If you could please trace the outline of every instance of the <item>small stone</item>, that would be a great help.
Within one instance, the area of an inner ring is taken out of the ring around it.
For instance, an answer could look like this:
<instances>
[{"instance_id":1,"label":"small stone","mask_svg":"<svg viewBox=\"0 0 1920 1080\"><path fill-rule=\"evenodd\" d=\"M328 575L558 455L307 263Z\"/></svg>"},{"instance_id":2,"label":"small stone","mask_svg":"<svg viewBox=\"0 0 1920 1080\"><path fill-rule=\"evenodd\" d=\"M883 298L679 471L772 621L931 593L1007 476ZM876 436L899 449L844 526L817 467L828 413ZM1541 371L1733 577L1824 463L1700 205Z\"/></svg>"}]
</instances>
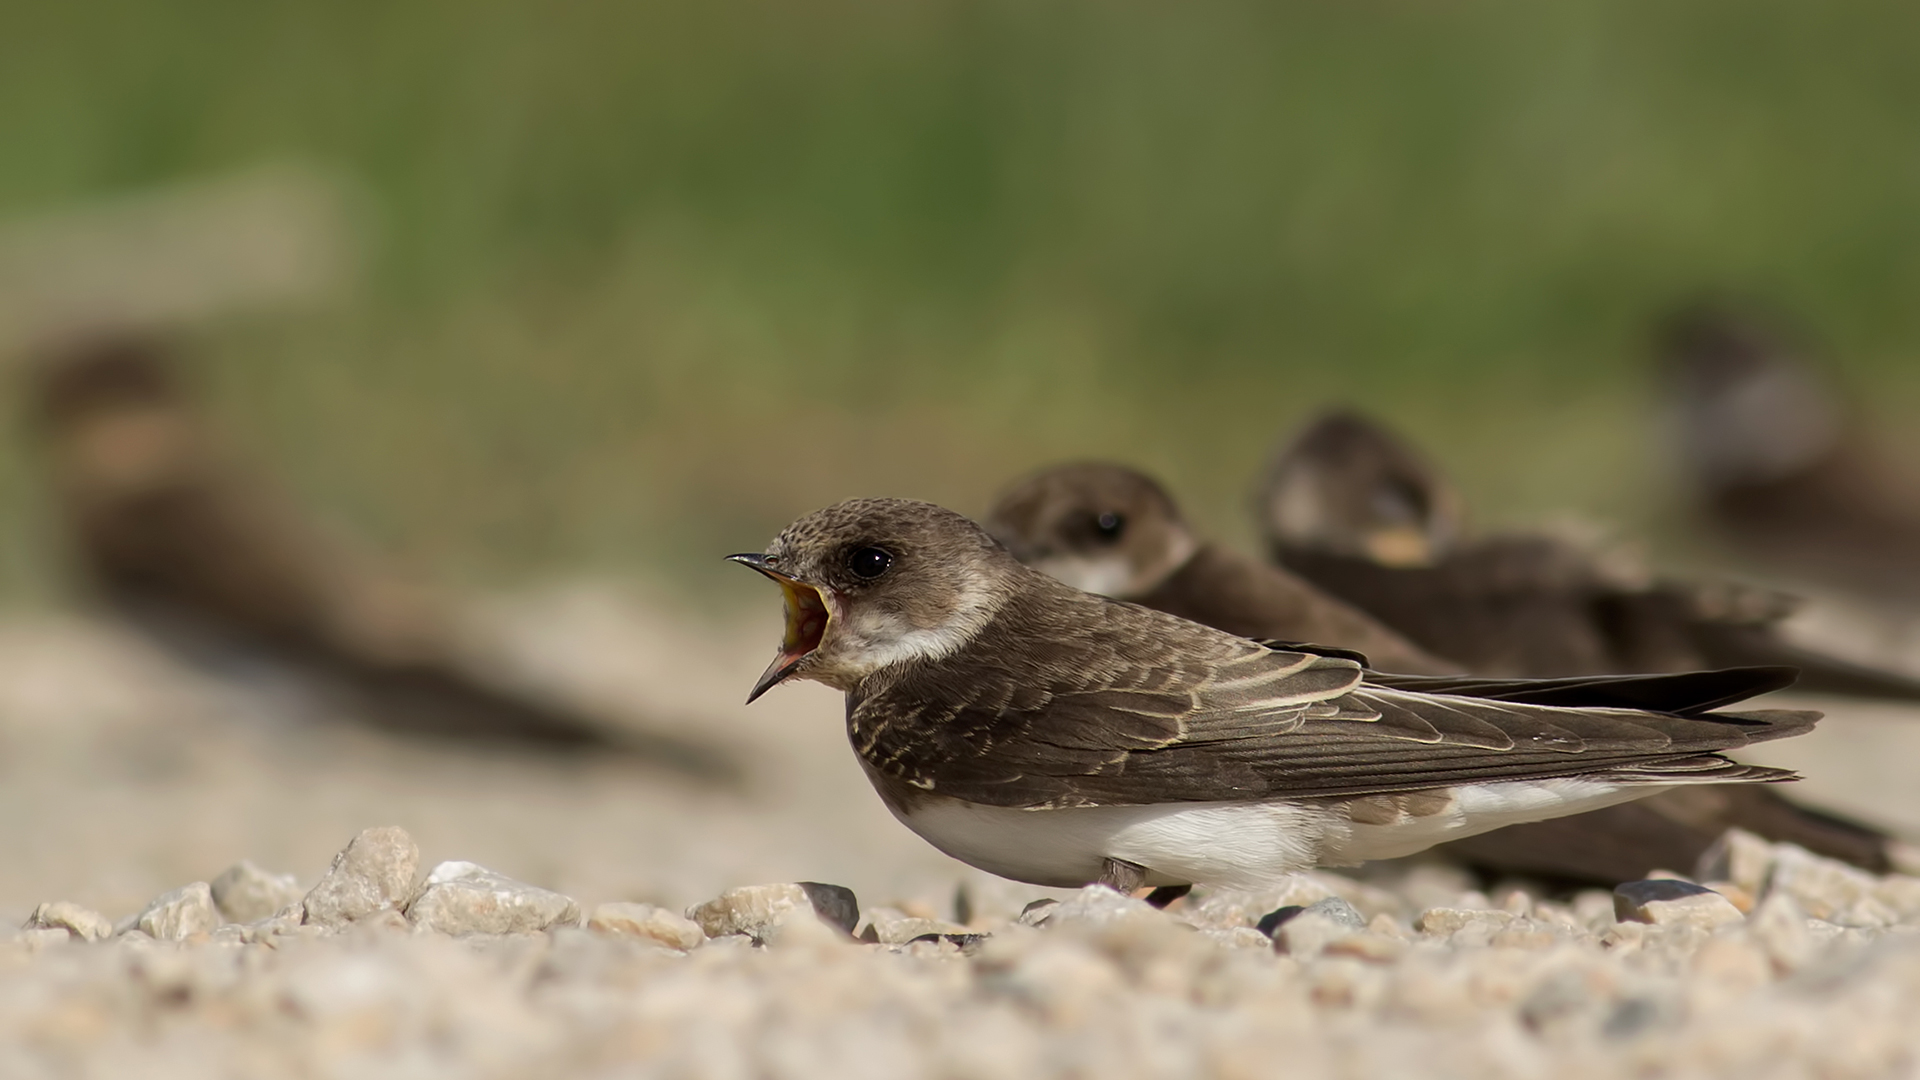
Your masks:
<instances>
[{"instance_id":1,"label":"small stone","mask_svg":"<svg viewBox=\"0 0 1920 1080\"><path fill-rule=\"evenodd\" d=\"M1512 921L1513 916L1507 912L1487 909L1429 908L1416 919L1415 929L1423 933L1437 935L1453 934L1468 928L1484 929L1489 935Z\"/></svg>"},{"instance_id":2,"label":"small stone","mask_svg":"<svg viewBox=\"0 0 1920 1080\"><path fill-rule=\"evenodd\" d=\"M850 938L858 919L857 903L851 890L836 886L805 882L749 886L731 889L714 899L688 909L686 916L699 925L709 939L730 935L743 935L760 944L770 943L799 914L810 914L814 921L837 929Z\"/></svg>"},{"instance_id":3,"label":"small stone","mask_svg":"<svg viewBox=\"0 0 1920 1080\"><path fill-rule=\"evenodd\" d=\"M35 952L50 946L69 944L75 937L64 927L29 927L19 931L11 938L15 943L25 946L28 951Z\"/></svg>"},{"instance_id":4,"label":"small stone","mask_svg":"<svg viewBox=\"0 0 1920 1080\"><path fill-rule=\"evenodd\" d=\"M1089 885L1082 888L1071 897L1052 908L1046 922L1051 926L1070 924L1102 926L1124 919L1147 916L1163 917L1165 913L1149 905L1143 900L1124 895L1104 885Z\"/></svg>"},{"instance_id":5,"label":"small stone","mask_svg":"<svg viewBox=\"0 0 1920 1080\"><path fill-rule=\"evenodd\" d=\"M1708 880L1702 883L1707 888L1725 897L1743 914L1749 914L1758 902L1757 897L1739 885L1729 881Z\"/></svg>"},{"instance_id":6,"label":"small stone","mask_svg":"<svg viewBox=\"0 0 1920 1080\"><path fill-rule=\"evenodd\" d=\"M1754 939L1767 953L1776 971L1786 973L1797 970L1812 961L1820 952L1823 939L1814 933L1813 923L1792 897L1784 894L1777 894L1764 898L1748 919L1748 929Z\"/></svg>"},{"instance_id":7,"label":"small stone","mask_svg":"<svg viewBox=\"0 0 1920 1080\"><path fill-rule=\"evenodd\" d=\"M960 954L968 956L978 955L992 938L992 934L977 932L961 932L959 933L930 933L910 939L906 944L911 947L929 945L950 946Z\"/></svg>"},{"instance_id":8,"label":"small stone","mask_svg":"<svg viewBox=\"0 0 1920 1080\"><path fill-rule=\"evenodd\" d=\"M303 900L305 921L324 926L335 926L403 905L411 894L419 857L418 847L405 831L397 827L378 827L364 830L336 856L329 870Z\"/></svg>"},{"instance_id":9,"label":"small stone","mask_svg":"<svg viewBox=\"0 0 1920 1080\"><path fill-rule=\"evenodd\" d=\"M210 888L206 882L196 882L157 897L136 917L134 927L158 940L182 941L197 933L209 933L221 924L221 918L213 903Z\"/></svg>"},{"instance_id":10,"label":"small stone","mask_svg":"<svg viewBox=\"0 0 1920 1080\"><path fill-rule=\"evenodd\" d=\"M1234 926L1223 929L1207 927L1199 929L1199 933L1205 938L1214 942L1223 948L1232 949L1256 949L1271 952L1273 948L1273 942L1268 936L1251 927L1241 926Z\"/></svg>"},{"instance_id":11,"label":"small stone","mask_svg":"<svg viewBox=\"0 0 1920 1080\"><path fill-rule=\"evenodd\" d=\"M1580 967L1562 967L1546 973L1517 1004L1518 1018L1532 1031L1545 1031L1566 1024L1601 1007L1606 1003L1608 988L1606 977L1600 970Z\"/></svg>"},{"instance_id":12,"label":"small stone","mask_svg":"<svg viewBox=\"0 0 1920 1080\"><path fill-rule=\"evenodd\" d=\"M1704 980L1750 993L1768 981L1773 973L1769 954L1758 943L1744 936L1720 935L1709 940L1696 951L1691 960L1693 974Z\"/></svg>"},{"instance_id":13,"label":"small stone","mask_svg":"<svg viewBox=\"0 0 1920 1080\"><path fill-rule=\"evenodd\" d=\"M392 909L385 909L341 928L341 932L354 934L363 937L374 937L382 934L401 933L410 933L415 929L414 925L403 912Z\"/></svg>"},{"instance_id":14,"label":"small stone","mask_svg":"<svg viewBox=\"0 0 1920 1080\"><path fill-rule=\"evenodd\" d=\"M1843 862L1817 856L1793 844L1779 844L1774 847L1774 861L1768 884L1768 892L1791 895L1810 917L1849 926L1887 926L1899 921L1899 914L1880 901L1875 895L1881 883L1874 876Z\"/></svg>"},{"instance_id":15,"label":"small stone","mask_svg":"<svg viewBox=\"0 0 1920 1080\"><path fill-rule=\"evenodd\" d=\"M652 904L625 902L602 903L593 910L587 924L589 929L607 934L650 941L676 950L689 951L698 947L706 941L706 937L698 923Z\"/></svg>"},{"instance_id":16,"label":"small stone","mask_svg":"<svg viewBox=\"0 0 1920 1080\"><path fill-rule=\"evenodd\" d=\"M857 898L852 890L843 886L814 882L799 882L799 886L805 893L817 916L828 925L837 927L850 937L859 921L860 913Z\"/></svg>"},{"instance_id":17,"label":"small stone","mask_svg":"<svg viewBox=\"0 0 1920 1080\"><path fill-rule=\"evenodd\" d=\"M283 908L302 899L303 893L296 878L290 874L275 874L264 870L248 860L242 860L212 880L210 887L214 902L227 921L235 923L249 923L272 916Z\"/></svg>"},{"instance_id":18,"label":"small stone","mask_svg":"<svg viewBox=\"0 0 1920 1080\"><path fill-rule=\"evenodd\" d=\"M1361 930L1367 927L1367 920L1347 900L1334 896L1328 896L1304 906L1288 905L1269 913L1258 921L1255 928L1270 935L1276 932L1283 925L1298 917L1309 915L1325 919L1352 930Z\"/></svg>"},{"instance_id":19,"label":"small stone","mask_svg":"<svg viewBox=\"0 0 1920 1080\"><path fill-rule=\"evenodd\" d=\"M1905 921L1911 922L1920 917L1920 878L1901 873L1894 873L1881 878L1874 891L1874 897Z\"/></svg>"},{"instance_id":20,"label":"small stone","mask_svg":"<svg viewBox=\"0 0 1920 1080\"><path fill-rule=\"evenodd\" d=\"M1696 863L1694 877L1701 881L1728 881L1756 896L1763 894L1775 860L1775 846L1755 834L1738 829L1729 829L1700 856Z\"/></svg>"},{"instance_id":21,"label":"small stone","mask_svg":"<svg viewBox=\"0 0 1920 1080\"><path fill-rule=\"evenodd\" d=\"M1332 941L1366 930L1366 920L1350 903L1337 897L1328 897L1303 907L1284 907L1263 918L1257 928L1273 937L1277 947L1291 956L1315 956Z\"/></svg>"},{"instance_id":22,"label":"small stone","mask_svg":"<svg viewBox=\"0 0 1920 1080\"><path fill-rule=\"evenodd\" d=\"M1410 947L1404 939L1368 931L1359 933L1349 933L1327 941L1321 951L1321 955L1329 957L1350 957L1374 963L1390 963L1403 957ZM1295 951L1289 947L1290 954Z\"/></svg>"},{"instance_id":23,"label":"small stone","mask_svg":"<svg viewBox=\"0 0 1920 1080\"><path fill-rule=\"evenodd\" d=\"M298 933L302 927L302 909L297 903L266 918L250 922L242 926L243 940L248 943L265 943L277 936L283 936ZM322 928L316 926L309 928L317 932Z\"/></svg>"},{"instance_id":24,"label":"small stone","mask_svg":"<svg viewBox=\"0 0 1920 1080\"><path fill-rule=\"evenodd\" d=\"M1043 898L1027 903L1015 920L1016 925L1031 927L1039 927L1051 919L1053 912L1059 905L1059 901L1049 898Z\"/></svg>"},{"instance_id":25,"label":"small stone","mask_svg":"<svg viewBox=\"0 0 1920 1080\"><path fill-rule=\"evenodd\" d=\"M1678 1026L1682 1015L1675 1003L1660 998L1642 997L1630 997L1616 1003L1601 1026L1601 1034L1608 1039L1626 1041L1658 1028Z\"/></svg>"},{"instance_id":26,"label":"small stone","mask_svg":"<svg viewBox=\"0 0 1920 1080\"><path fill-rule=\"evenodd\" d=\"M1743 921L1744 915L1726 898L1707 888L1677 879L1665 878L1623 883L1615 888L1615 912L1617 919L1656 925L1689 925L1709 929Z\"/></svg>"},{"instance_id":27,"label":"small stone","mask_svg":"<svg viewBox=\"0 0 1920 1080\"><path fill-rule=\"evenodd\" d=\"M448 861L436 866L406 908L407 919L415 926L454 936L478 934L522 934L542 932L557 925L577 925L580 915L578 905L570 898L553 891L526 884L470 862Z\"/></svg>"},{"instance_id":28,"label":"small stone","mask_svg":"<svg viewBox=\"0 0 1920 1080\"><path fill-rule=\"evenodd\" d=\"M68 901L42 903L32 914L26 924L27 929L63 929L73 937L87 941L100 941L112 936L114 924L103 915Z\"/></svg>"},{"instance_id":29,"label":"small stone","mask_svg":"<svg viewBox=\"0 0 1920 1080\"><path fill-rule=\"evenodd\" d=\"M1368 921L1367 928L1370 933L1405 941L1409 938L1408 929L1392 916L1381 914Z\"/></svg>"},{"instance_id":30,"label":"small stone","mask_svg":"<svg viewBox=\"0 0 1920 1080\"><path fill-rule=\"evenodd\" d=\"M968 933L967 927L928 917L917 917L900 910L888 908L875 908L869 910L864 919L865 925L857 938L863 942L896 945L905 944L920 937L951 935L964 935Z\"/></svg>"},{"instance_id":31,"label":"small stone","mask_svg":"<svg viewBox=\"0 0 1920 1080\"><path fill-rule=\"evenodd\" d=\"M1494 947L1538 951L1550 948L1562 939L1546 925L1533 919L1516 917L1513 921L1490 935L1489 944Z\"/></svg>"}]
</instances>

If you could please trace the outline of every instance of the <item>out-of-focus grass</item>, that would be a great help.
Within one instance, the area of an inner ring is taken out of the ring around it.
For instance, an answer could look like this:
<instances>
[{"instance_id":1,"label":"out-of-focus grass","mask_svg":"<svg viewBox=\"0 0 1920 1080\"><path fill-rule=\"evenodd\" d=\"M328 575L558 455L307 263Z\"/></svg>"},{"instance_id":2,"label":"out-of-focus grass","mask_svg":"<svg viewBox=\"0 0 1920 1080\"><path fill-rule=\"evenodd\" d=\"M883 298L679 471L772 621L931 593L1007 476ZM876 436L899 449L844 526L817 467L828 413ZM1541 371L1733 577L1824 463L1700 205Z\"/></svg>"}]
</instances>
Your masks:
<instances>
[{"instance_id":1,"label":"out-of-focus grass","mask_svg":"<svg viewBox=\"0 0 1920 1080\"><path fill-rule=\"evenodd\" d=\"M14 0L0 35L0 212L18 211L282 156L320 161L361 178L380 213L382 242L369 282L352 300L315 316L225 323L196 337L214 407L237 441L331 514L448 579L493 580L554 563L704 565L714 553L757 545L794 513L856 492L919 495L977 511L1010 474L1061 457L1118 455L1160 470L1212 531L1241 537L1244 488L1277 432L1328 400L1359 400L1432 442L1490 518L1572 507L1646 524L1666 489L1640 376L1646 318L1681 296L1725 284L1776 294L1828 334L1845 369L1890 416L1920 397L1920 66L1911 62L1920 9L1890 0L1618 0L1407 2L1049 0L600 3L473 0L29 4ZM17 592L37 579L30 472L13 458L0 467L5 582Z\"/></svg>"}]
</instances>

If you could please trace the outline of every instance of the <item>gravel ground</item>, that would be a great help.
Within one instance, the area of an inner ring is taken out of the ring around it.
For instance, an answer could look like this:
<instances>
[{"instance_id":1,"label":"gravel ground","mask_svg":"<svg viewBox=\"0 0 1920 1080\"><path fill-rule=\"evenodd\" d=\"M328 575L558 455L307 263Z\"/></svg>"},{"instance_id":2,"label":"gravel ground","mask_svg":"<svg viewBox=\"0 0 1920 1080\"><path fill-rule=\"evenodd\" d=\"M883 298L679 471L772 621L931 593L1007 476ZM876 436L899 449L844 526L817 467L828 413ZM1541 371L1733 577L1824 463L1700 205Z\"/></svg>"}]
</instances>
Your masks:
<instances>
[{"instance_id":1,"label":"gravel ground","mask_svg":"<svg viewBox=\"0 0 1920 1080\"><path fill-rule=\"evenodd\" d=\"M1270 895L1197 893L1163 913L1099 889L1064 895L995 881L941 857L886 816L843 745L837 695L810 685L738 705L771 646L775 617L689 627L634 591L580 586L497 602L479 615L475 649L504 677L565 694L637 725L698 732L740 756L743 778L719 785L638 760L542 758L420 745L303 719L299 695L267 674L240 688L192 673L129 632L77 615L0 621L0 801L14 826L0 850L0 913L26 929L0 948L0 1075L916 1077L1241 1076L1903 1076L1920 1065L1920 879L1873 876L1736 835L1691 875L1554 900L1509 883L1481 893L1464 875L1430 864L1311 874ZM1920 787L1906 778L1920 742L1910 711L1819 701L1835 713L1819 735L1766 748L1765 760L1807 770L1803 793L1886 822L1920 829Z\"/></svg>"}]
</instances>

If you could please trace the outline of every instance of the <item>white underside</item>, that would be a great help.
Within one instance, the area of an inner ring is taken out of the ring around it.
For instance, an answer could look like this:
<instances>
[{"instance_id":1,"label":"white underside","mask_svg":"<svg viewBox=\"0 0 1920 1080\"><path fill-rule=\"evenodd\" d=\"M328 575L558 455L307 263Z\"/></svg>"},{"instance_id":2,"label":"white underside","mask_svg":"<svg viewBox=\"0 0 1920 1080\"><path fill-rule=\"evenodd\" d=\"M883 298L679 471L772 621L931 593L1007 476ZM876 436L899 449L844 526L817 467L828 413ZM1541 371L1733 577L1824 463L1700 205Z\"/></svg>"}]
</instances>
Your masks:
<instances>
[{"instance_id":1,"label":"white underside","mask_svg":"<svg viewBox=\"0 0 1920 1080\"><path fill-rule=\"evenodd\" d=\"M992 807L929 794L899 818L941 851L990 873L1042 886L1075 887L1099 880L1106 859L1122 860L1145 868L1147 885L1197 884L1254 889L1275 884L1288 875L1314 866L1345 865L1412 854L1437 844L1506 826L1602 808L1667 790L1657 785L1617 785L1565 778L1494 783L1455 788L1453 804L1441 812L1388 825L1355 825L1338 805L1286 802L1224 802L1039 810Z\"/></svg>"}]
</instances>

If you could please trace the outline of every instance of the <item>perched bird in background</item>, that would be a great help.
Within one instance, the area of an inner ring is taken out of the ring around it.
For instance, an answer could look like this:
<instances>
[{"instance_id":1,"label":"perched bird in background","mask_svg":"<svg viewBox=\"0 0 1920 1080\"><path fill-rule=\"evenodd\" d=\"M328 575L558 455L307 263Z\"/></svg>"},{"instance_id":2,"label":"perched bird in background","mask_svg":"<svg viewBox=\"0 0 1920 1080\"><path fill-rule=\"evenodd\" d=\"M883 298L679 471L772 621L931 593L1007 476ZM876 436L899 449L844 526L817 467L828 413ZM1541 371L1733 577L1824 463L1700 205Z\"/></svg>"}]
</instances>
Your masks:
<instances>
[{"instance_id":1,"label":"perched bird in background","mask_svg":"<svg viewBox=\"0 0 1920 1080\"><path fill-rule=\"evenodd\" d=\"M1478 674L1538 677L1785 664L1801 669L1800 689L1920 701L1920 680L1835 657L1789 642L1779 633L1779 623L1795 607L1792 598L1767 590L1735 585L1656 580L1618 569L1581 544L1548 534L1511 533L1469 538L1465 533L1461 498L1424 456L1375 422L1349 412L1333 412L1313 422L1274 458L1257 493L1261 524L1275 560L1317 587L1356 606L1420 645Z\"/></svg>"},{"instance_id":2,"label":"perched bird in background","mask_svg":"<svg viewBox=\"0 0 1920 1080\"><path fill-rule=\"evenodd\" d=\"M1320 644L1363 652L1380 670L1434 674L1460 671L1460 665L1436 658L1346 602L1329 595L1293 575L1195 537L1166 489L1147 476L1126 466L1084 462L1047 469L1017 483L996 501L984 524L1019 560L1077 588L1142 604L1245 637Z\"/></svg>"},{"instance_id":3,"label":"perched bird in background","mask_svg":"<svg viewBox=\"0 0 1920 1080\"><path fill-rule=\"evenodd\" d=\"M32 376L32 402L57 508L78 573L101 598L178 652L225 667L261 663L335 698L346 715L389 730L475 742L628 749L703 775L721 775L731 767L719 750L673 736L641 734L485 682L456 659L451 625L424 592L348 559L224 456L193 409L181 372L155 341L118 337L76 344L44 359Z\"/></svg>"},{"instance_id":4,"label":"perched bird in background","mask_svg":"<svg viewBox=\"0 0 1920 1080\"><path fill-rule=\"evenodd\" d=\"M860 498L817 511L791 524L762 553L731 556L777 582L786 600L785 638L748 701L788 678L813 679L845 693L849 741L882 799L902 822L942 851L991 873L1044 886L1263 886L1303 868L1407 855L1447 839L1619 803L1674 786L1791 780L1789 772L1733 762L1719 752L1809 731L1819 714L1792 711L1714 712L1792 681L1783 669L1535 681L1375 674L1352 660L1274 647L1147 608L1079 591L1023 564L971 520L927 502Z\"/></svg>"},{"instance_id":5,"label":"perched bird in background","mask_svg":"<svg viewBox=\"0 0 1920 1080\"><path fill-rule=\"evenodd\" d=\"M1435 646L1476 673L1544 676L1768 663L1801 667L1801 687L1897 698L1914 698L1920 682L1811 652L1777 639L1774 626L1789 604L1761 590L1717 589L1624 579L1568 540L1524 535L1466 539L1461 497L1422 454L1377 424L1344 411L1323 416L1284 449L1265 476L1257 503L1275 557L1316 584L1355 603L1415 640ZM1447 845L1447 853L1484 869L1601 883L1632 879L1655 869L1687 868L1729 827L1738 827L1879 872L1892 868L1900 843L1882 831L1798 804L1772 788L1683 788L1592 814L1521 826Z\"/></svg>"},{"instance_id":6,"label":"perched bird in background","mask_svg":"<svg viewBox=\"0 0 1920 1080\"><path fill-rule=\"evenodd\" d=\"M1702 510L1731 544L1780 568L1879 596L1895 589L1909 598L1920 593L1920 471L1899 466L1860 432L1857 419L1810 359L1803 337L1782 326L1782 319L1752 307L1703 302L1668 317L1656 338L1657 368L1668 401L1674 445L1697 490Z\"/></svg>"}]
</instances>

